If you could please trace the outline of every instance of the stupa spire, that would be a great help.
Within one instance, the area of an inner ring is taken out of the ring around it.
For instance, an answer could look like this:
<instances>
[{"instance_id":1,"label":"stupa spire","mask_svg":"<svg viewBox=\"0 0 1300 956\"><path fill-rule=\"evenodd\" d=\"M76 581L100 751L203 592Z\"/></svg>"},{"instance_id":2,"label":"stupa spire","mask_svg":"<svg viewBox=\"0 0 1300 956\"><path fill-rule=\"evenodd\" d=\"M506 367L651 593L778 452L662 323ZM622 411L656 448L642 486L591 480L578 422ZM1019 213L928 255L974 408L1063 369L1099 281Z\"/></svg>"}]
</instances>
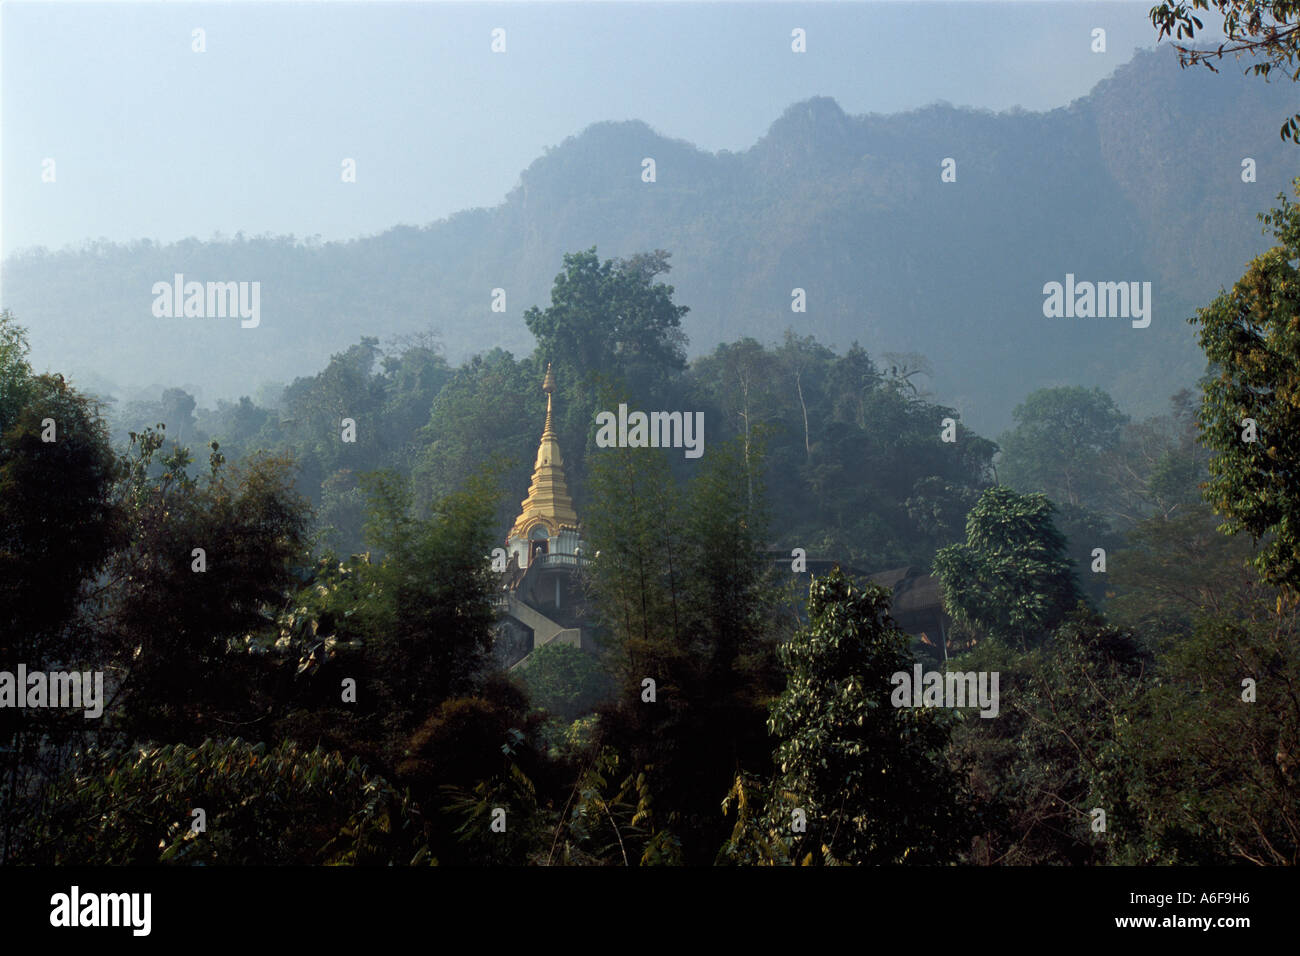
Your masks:
<instances>
[{"instance_id":1,"label":"stupa spire","mask_svg":"<svg viewBox=\"0 0 1300 956\"><path fill-rule=\"evenodd\" d=\"M543 439L548 437L555 438L552 419L552 401L555 384L551 363L548 362L547 369L542 388L547 396L547 410L543 434Z\"/></svg>"},{"instance_id":2,"label":"stupa spire","mask_svg":"<svg viewBox=\"0 0 1300 956\"><path fill-rule=\"evenodd\" d=\"M563 460L553 422L553 394L555 390L555 377L549 362L542 389L547 394L547 413L528 494L521 504L522 509L511 530L510 537L525 536L537 524L543 524L551 536L557 534L561 528L577 529L578 519L568 492L563 467Z\"/></svg>"}]
</instances>

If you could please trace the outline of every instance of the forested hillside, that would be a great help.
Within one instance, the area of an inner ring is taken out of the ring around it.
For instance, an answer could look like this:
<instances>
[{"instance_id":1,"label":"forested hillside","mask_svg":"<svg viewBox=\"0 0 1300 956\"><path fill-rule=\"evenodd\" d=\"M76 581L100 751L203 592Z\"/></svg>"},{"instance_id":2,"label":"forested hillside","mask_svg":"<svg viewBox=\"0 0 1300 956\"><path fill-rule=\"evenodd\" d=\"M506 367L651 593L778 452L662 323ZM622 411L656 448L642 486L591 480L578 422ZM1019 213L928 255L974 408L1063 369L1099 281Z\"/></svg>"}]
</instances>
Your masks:
<instances>
[{"instance_id":1,"label":"forested hillside","mask_svg":"<svg viewBox=\"0 0 1300 956\"><path fill-rule=\"evenodd\" d=\"M637 122L598 123L559 144L529 166L500 205L352 241L322 244L285 237L91 243L74 251L19 251L4 262L3 302L31 329L35 360L73 373L103 393L145 386L183 385L208 406L312 373L364 335L381 339L434 329L452 363L498 346L519 352L525 308L545 300L562 254L594 245L615 258L657 248L672 250L679 299L692 307L683 324L696 356L745 336L777 341L789 327L843 352L855 339L872 353L921 352L933 363L938 397L980 430L1005 428L1018 397L1042 385L1102 386L1127 408L1149 415L1202 370L1185 318L1265 245L1254 219L1285 188L1295 164L1274 130L1290 91L1238 75L1180 71L1171 50L1139 53L1087 96L1052 113L994 113L938 105L900 115L847 116L830 97L790 105L755 145L740 153L709 154ZM1087 281L1151 281L1153 323L1140 331L1117 319L1045 320L1042 286L1070 274ZM223 319L154 318L151 286L179 274L196 281L260 281L262 320L255 330ZM993 370L1012 352L1020 359L1020 388L1008 391ZM793 288L805 289L807 312L791 312ZM943 159L955 159L956 182L940 181ZM1256 160L1256 182L1241 181L1245 157ZM642 182L643 158L656 162L656 182ZM505 290L504 311L492 311L494 289Z\"/></svg>"},{"instance_id":2,"label":"forested hillside","mask_svg":"<svg viewBox=\"0 0 1300 956\"><path fill-rule=\"evenodd\" d=\"M749 150L711 155L636 122L597 123L538 157L499 206L336 244L272 237L122 243L19 252L5 262L0 318L0 865L750 866L1116 866L1201 866L1245 910L1226 867L1300 865L1300 202L1295 145L1277 137L1296 86L1184 71L1168 50L1137 55L1081 100L1048 113L989 113L938 105L896 116L848 116L825 95L789 106ZM185 281L260 285L258 316L175 317L184 292ZM1044 880L1071 926L1114 915L1109 888L1082 897ZM926 882L925 911L976 898ZM169 908L192 925L208 898ZM367 933L388 919L378 908L356 920ZM1016 921L1037 901L1004 895ZM1049 282L1070 311L1048 318ZM521 897L494 885L494 907Z\"/></svg>"},{"instance_id":3,"label":"forested hillside","mask_svg":"<svg viewBox=\"0 0 1300 956\"><path fill-rule=\"evenodd\" d=\"M1296 536L1291 529L1294 409L1273 397L1294 387L1294 322L1270 292L1294 282L1300 208L1285 202L1273 215L1276 248L1198 314L1199 342L1216 370L1149 419L1127 415L1104 390L1070 386L1029 392L996 445L926 396L920 358L880 360L858 345L839 352L792 333L775 343L743 338L690 361L664 252L603 260L594 249L565 255L548 303L525 313L537 350L520 358L498 349L454 366L425 341L384 352L366 337L262 406L248 399L201 410L184 390L106 411L65 378L32 370L24 329L8 311L0 319L0 660L29 668L83 666L111 674L102 723L55 710L4 710L3 860L28 863L861 864L1296 864L1295 697L1275 691L1297 681ZM553 645L525 672L504 672L492 657L498 583L488 564L526 483L544 406L538 384L548 361L558 382L556 424L591 555L582 573L599 639L595 653ZM835 567L806 585L768 556L772 546L867 569L907 562L935 572L952 625L940 653L894 623L891 592ZM704 412L706 452L594 445L594 412L621 404ZM981 682L979 704L900 694L898 682L927 665ZM1268 331L1267 362L1240 332L1247 320ZM1260 429L1249 444L1236 434L1242 406ZM211 810L202 830L181 824L194 804ZM1244 535L1224 536L1209 501Z\"/></svg>"}]
</instances>

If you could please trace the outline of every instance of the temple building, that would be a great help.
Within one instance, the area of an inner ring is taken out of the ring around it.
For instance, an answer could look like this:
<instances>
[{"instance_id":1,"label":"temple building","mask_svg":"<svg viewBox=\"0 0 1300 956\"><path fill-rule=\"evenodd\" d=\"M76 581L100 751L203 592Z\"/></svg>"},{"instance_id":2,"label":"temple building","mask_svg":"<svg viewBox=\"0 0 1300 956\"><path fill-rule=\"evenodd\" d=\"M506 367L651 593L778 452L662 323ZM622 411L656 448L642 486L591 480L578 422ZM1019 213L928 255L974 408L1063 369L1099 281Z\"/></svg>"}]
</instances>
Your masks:
<instances>
[{"instance_id":1,"label":"temple building","mask_svg":"<svg viewBox=\"0 0 1300 956\"><path fill-rule=\"evenodd\" d=\"M547 412L528 493L506 538L507 568L500 575L500 587L496 602L501 614L495 647L498 659L507 667L527 666L527 656L540 647L553 642L594 650L590 632L586 625L586 606L580 577L584 559L580 522L567 489L561 452L553 423L554 375L549 363L542 387L547 396Z\"/></svg>"}]
</instances>

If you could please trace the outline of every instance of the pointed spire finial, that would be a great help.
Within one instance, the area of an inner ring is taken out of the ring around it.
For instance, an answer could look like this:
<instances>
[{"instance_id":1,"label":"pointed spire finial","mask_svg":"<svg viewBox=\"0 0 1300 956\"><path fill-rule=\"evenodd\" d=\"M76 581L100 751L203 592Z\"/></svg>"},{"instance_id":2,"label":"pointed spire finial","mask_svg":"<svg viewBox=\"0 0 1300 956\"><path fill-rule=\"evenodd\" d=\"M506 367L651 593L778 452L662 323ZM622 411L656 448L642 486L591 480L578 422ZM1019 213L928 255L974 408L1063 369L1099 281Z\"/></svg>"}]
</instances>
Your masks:
<instances>
[{"instance_id":1,"label":"pointed spire finial","mask_svg":"<svg viewBox=\"0 0 1300 956\"><path fill-rule=\"evenodd\" d=\"M543 438L554 437L552 417L552 396L555 389L555 381L551 366L548 361L547 370L542 388L547 395L547 411L543 434Z\"/></svg>"}]
</instances>

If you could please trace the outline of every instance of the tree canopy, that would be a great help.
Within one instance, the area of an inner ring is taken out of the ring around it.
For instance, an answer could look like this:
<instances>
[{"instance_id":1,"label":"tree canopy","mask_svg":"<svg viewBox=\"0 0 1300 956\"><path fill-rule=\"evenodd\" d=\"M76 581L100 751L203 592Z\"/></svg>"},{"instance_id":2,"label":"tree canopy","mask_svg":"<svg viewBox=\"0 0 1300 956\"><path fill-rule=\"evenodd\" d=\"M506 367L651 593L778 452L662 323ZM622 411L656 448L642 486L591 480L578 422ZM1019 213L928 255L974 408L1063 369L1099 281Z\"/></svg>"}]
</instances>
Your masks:
<instances>
[{"instance_id":1,"label":"tree canopy","mask_svg":"<svg viewBox=\"0 0 1300 956\"><path fill-rule=\"evenodd\" d=\"M1296 60L1300 49L1300 4L1293 0L1165 0L1150 10L1150 18L1157 31L1157 39L1173 38L1179 41L1192 41L1205 26L1197 12L1213 9L1222 17L1221 31L1226 40L1213 48L1198 48L1176 43L1181 66L1200 64L1217 73L1215 63L1228 54L1240 59L1244 54L1256 59L1245 71L1266 78L1276 70L1288 74L1292 81L1300 79L1300 63ZM1300 112L1281 125L1281 139L1300 143Z\"/></svg>"},{"instance_id":2,"label":"tree canopy","mask_svg":"<svg viewBox=\"0 0 1300 956\"><path fill-rule=\"evenodd\" d=\"M1255 562L1269 581L1295 592L1300 589L1300 499L1295 495L1300 468L1300 273L1294 264L1300 257L1300 207L1279 195L1281 205L1262 217L1280 244L1252 260L1242 278L1189 320L1198 326L1198 339L1212 365L1199 416L1204 443L1215 451L1205 492L1206 498L1224 518L1227 533L1245 532L1263 543Z\"/></svg>"}]
</instances>

